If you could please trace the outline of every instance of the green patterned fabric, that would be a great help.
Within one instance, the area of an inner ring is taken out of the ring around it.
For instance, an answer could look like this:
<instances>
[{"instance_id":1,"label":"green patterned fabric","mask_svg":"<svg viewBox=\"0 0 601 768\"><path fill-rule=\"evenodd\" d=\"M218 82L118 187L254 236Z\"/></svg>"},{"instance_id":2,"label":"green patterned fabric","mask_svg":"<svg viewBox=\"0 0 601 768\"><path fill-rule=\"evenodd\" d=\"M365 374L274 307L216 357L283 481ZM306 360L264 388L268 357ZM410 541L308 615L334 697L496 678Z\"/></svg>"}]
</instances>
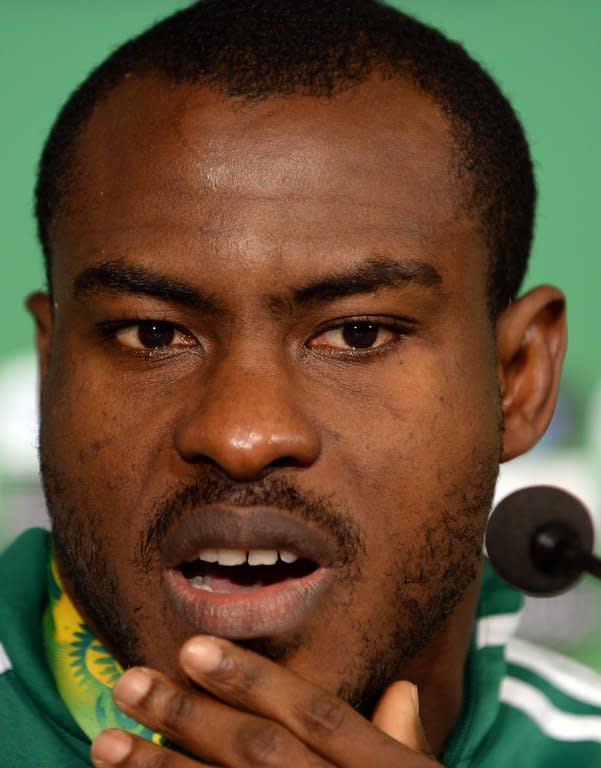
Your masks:
<instances>
[{"instance_id":1,"label":"green patterned fabric","mask_svg":"<svg viewBox=\"0 0 601 768\"><path fill-rule=\"evenodd\" d=\"M83 621L69 597L63 590L53 554L49 559L47 579L48 600L42 621L43 637L47 660L59 693L71 715L89 739L93 740L103 729L111 727L123 729L144 737L157 743L163 743L161 737L120 712L113 703L111 690L123 670L120 665L95 637Z\"/></svg>"}]
</instances>

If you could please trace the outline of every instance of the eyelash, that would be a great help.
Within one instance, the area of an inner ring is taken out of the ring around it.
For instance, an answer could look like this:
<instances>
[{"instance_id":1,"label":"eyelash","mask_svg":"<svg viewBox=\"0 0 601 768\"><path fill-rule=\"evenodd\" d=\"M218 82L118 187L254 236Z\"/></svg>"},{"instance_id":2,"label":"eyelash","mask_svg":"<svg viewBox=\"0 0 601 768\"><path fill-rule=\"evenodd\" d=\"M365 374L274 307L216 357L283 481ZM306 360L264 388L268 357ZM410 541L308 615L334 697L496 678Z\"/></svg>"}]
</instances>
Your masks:
<instances>
[{"instance_id":1,"label":"eyelash","mask_svg":"<svg viewBox=\"0 0 601 768\"><path fill-rule=\"evenodd\" d=\"M403 338L406 338L414 333L416 329L416 323L408 318L379 317L369 316L361 316L357 317L347 317L331 322L313 335L307 345L311 352L337 358L347 359L359 362L391 352ZM363 324L375 326L380 330L387 330L401 337L375 347L359 348L336 348L323 345L323 349L319 350L320 345L310 346L312 341L331 331L342 331L345 326L361 325Z\"/></svg>"},{"instance_id":2,"label":"eyelash","mask_svg":"<svg viewBox=\"0 0 601 768\"><path fill-rule=\"evenodd\" d=\"M305 343L304 347L309 353L342 359L352 360L358 362L390 352L392 348L396 347L400 340L409 336L415 331L416 323L408 318L400 318L365 316L340 318L321 328ZM153 359L165 357L183 348L199 346L199 340L185 328L169 321L140 317L115 321L99 323L98 328L102 339L117 346L125 353L147 359ZM368 325L376 327L378 334L382 329L396 334L400 337L374 347L361 348L357 347L339 348L333 346L313 344L316 339L330 332L338 331L343 332L344 328L354 325ZM164 326L175 333L179 333L194 341L194 343L184 345L148 347L137 348L120 342L118 336L120 331L139 328L145 324Z\"/></svg>"},{"instance_id":3,"label":"eyelash","mask_svg":"<svg viewBox=\"0 0 601 768\"><path fill-rule=\"evenodd\" d=\"M167 356L184 347L184 345L177 346L163 345L165 346L135 348L119 342L118 337L119 332L131 329L138 329L145 324L152 325L159 325L171 330L175 333L180 333L194 341L194 344L185 345L186 347L198 346L199 342L194 335L185 328L169 321L152 318L138 318L123 319L118 321L104 322L98 324L98 330L103 341L114 344L128 354L148 359Z\"/></svg>"}]
</instances>

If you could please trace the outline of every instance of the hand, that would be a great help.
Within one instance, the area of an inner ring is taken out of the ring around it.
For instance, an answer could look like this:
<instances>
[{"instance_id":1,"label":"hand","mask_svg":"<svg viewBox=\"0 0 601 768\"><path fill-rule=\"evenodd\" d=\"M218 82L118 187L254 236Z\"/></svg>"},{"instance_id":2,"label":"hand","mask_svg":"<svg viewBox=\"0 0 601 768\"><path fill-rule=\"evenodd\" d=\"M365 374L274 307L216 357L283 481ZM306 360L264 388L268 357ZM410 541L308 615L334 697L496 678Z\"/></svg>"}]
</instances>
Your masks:
<instances>
[{"instance_id":1,"label":"hand","mask_svg":"<svg viewBox=\"0 0 601 768\"><path fill-rule=\"evenodd\" d=\"M155 670L134 668L126 672L117 683L113 692L116 704L124 712L198 757L196 761L135 736L116 730L105 730L92 744L92 759L95 767L122 766L145 768L193 768L200 765L217 764L226 768L247 768L262 766L365 768L432 768L439 765L430 754L419 720L414 686L407 682L394 683L383 695L370 722L341 700L274 663L224 640L207 637L195 637L182 647L180 662L185 672L201 689L185 688Z\"/></svg>"}]
</instances>

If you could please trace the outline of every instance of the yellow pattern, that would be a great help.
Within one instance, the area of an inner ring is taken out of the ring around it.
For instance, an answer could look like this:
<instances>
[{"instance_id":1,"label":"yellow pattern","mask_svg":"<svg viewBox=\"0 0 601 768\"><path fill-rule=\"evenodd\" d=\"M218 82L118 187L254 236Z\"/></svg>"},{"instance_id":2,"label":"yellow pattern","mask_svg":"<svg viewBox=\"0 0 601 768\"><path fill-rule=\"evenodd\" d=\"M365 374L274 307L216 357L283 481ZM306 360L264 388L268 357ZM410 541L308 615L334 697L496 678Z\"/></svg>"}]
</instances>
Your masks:
<instances>
[{"instance_id":1,"label":"yellow pattern","mask_svg":"<svg viewBox=\"0 0 601 768\"><path fill-rule=\"evenodd\" d=\"M120 728L148 739L158 744L164 743L163 737L153 732L122 713L115 705L112 698L112 688L123 670L119 663L103 646L86 625L64 589L56 565L55 557L52 552L48 574L48 603L42 618L42 628L47 660L58 690L69 712L85 734L92 740L104 729L110 727Z\"/></svg>"}]
</instances>

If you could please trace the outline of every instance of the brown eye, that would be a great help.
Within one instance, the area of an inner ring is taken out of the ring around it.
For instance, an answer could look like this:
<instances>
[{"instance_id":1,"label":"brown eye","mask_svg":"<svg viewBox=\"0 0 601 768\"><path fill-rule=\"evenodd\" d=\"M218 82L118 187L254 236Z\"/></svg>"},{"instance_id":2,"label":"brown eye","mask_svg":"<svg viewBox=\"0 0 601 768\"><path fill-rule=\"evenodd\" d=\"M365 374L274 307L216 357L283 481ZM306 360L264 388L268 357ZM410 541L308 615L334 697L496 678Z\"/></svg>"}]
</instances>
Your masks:
<instances>
[{"instance_id":1,"label":"brown eye","mask_svg":"<svg viewBox=\"0 0 601 768\"><path fill-rule=\"evenodd\" d=\"M195 338L184 330L169 322L149 320L142 320L114 331L114 337L117 342L124 347L138 351L169 350L174 350L179 348L196 346L197 342Z\"/></svg>"},{"instance_id":2,"label":"brown eye","mask_svg":"<svg viewBox=\"0 0 601 768\"><path fill-rule=\"evenodd\" d=\"M375 350L392 343L403 335L403 330L383 323L370 320L362 320L358 319L340 323L341 324L323 332L311 340L310 345L313 348L327 349L346 352Z\"/></svg>"},{"instance_id":3,"label":"brown eye","mask_svg":"<svg viewBox=\"0 0 601 768\"><path fill-rule=\"evenodd\" d=\"M342 337L346 345L355 349L366 349L372 347L376 342L381 326L377 324L366 322L357 322L353 323L348 323L342 326Z\"/></svg>"},{"instance_id":4,"label":"brown eye","mask_svg":"<svg viewBox=\"0 0 601 768\"><path fill-rule=\"evenodd\" d=\"M168 323L150 321L148 322L142 322L138 324L137 336L141 346L153 349L170 346L175 338L176 330L174 326Z\"/></svg>"}]
</instances>

